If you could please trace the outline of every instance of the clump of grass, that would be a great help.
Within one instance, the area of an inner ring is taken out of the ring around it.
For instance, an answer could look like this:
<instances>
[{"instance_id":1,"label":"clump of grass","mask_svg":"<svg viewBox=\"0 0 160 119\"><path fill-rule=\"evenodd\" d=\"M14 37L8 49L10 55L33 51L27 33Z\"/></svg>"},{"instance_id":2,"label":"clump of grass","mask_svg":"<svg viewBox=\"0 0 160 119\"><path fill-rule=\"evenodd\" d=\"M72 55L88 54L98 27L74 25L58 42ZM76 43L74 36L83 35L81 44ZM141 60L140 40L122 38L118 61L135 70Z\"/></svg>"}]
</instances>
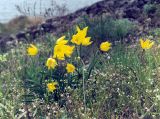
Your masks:
<instances>
[{"instance_id":1,"label":"clump of grass","mask_svg":"<svg viewBox=\"0 0 160 119\"><path fill-rule=\"evenodd\" d=\"M156 5L154 4L146 4L145 6L144 4L143 10L146 15L147 15L152 12L156 11Z\"/></svg>"},{"instance_id":2,"label":"clump of grass","mask_svg":"<svg viewBox=\"0 0 160 119\"><path fill-rule=\"evenodd\" d=\"M158 4L152 3L154 4L148 4L144 5L143 11L144 15L146 15L151 18L156 19L158 20L160 16L160 5Z\"/></svg>"},{"instance_id":3,"label":"clump of grass","mask_svg":"<svg viewBox=\"0 0 160 119\"><path fill-rule=\"evenodd\" d=\"M127 19L116 19L109 17L102 17L101 15L101 17L93 19L85 18L84 20L84 24L87 26L89 26L90 30L89 34L94 37L91 38L94 39L95 42L99 43L106 40L106 39L114 43L116 41L126 42L124 41L124 37L125 38L130 34L134 34L134 33L136 29L136 25L132 22Z\"/></svg>"},{"instance_id":4,"label":"clump of grass","mask_svg":"<svg viewBox=\"0 0 160 119\"><path fill-rule=\"evenodd\" d=\"M151 34L157 37L160 37L160 28L156 28L151 31L153 33Z\"/></svg>"},{"instance_id":5,"label":"clump of grass","mask_svg":"<svg viewBox=\"0 0 160 119\"><path fill-rule=\"evenodd\" d=\"M31 27L32 26L37 25L43 22L44 20L44 18L40 17L35 17L37 18L26 16L20 16L16 17L9 21L8 23L0 24L0 34L6 36L4 35L16 34L17 32L25 30L25 28Z\"/></svg>"}]
</instances>

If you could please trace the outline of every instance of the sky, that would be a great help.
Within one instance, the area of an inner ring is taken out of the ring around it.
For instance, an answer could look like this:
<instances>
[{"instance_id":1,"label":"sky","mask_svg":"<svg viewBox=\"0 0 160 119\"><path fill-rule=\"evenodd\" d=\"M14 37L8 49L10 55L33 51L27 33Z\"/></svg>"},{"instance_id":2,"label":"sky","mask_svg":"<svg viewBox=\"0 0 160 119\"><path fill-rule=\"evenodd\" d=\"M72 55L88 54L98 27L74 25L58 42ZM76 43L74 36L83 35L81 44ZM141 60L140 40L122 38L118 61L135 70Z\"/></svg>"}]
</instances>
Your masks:
<instances>
[{"instance_id":1,"label":"sky","mask_svg":"<svg viewBox=\"0 0 160 119\"><path fill-rule=\"evenodd\" d=\"M27 8L27 6L29 6L33 8L35 2L36 4L36 9L39 10L40 10L40 2L42 8L46 8L50 5L51 1L52 0L0 0L0 22L8 22L8 21L16 16L20 15L20 14L16 9L15 5L18 5L22 7L23 8ZM60 5L65 3L70 12L73 12L77 10L86 6L88 6L98 1L101 1L99 0L55 0L57 4L61 4ZM39 12L38 10L37 12Z\"/></svg>"}]
</instances>

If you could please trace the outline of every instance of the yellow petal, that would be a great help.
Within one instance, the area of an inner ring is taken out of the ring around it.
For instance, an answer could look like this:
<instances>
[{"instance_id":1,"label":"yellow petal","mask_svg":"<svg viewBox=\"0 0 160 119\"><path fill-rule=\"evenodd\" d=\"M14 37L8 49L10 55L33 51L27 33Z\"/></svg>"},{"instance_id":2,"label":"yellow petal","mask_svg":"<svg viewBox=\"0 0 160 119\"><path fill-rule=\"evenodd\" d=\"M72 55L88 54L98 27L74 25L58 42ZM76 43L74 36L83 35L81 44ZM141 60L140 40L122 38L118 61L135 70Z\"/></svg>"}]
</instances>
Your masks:
<instances>
[{"instance_id":1,"label":"yellow petal","mask_svg":"<svg viewBox=\"0 0 160 119\"><path fill-rule=\"evenodd\" d=\"M72 64L68 63L66 69L68 73L73 73L75 70L75 66Z\"/></svg>"},{"instance_id":2,"label":"yellow petal","mask_svg":"<svg viewBox=\"0 0 160 119\"><path fill-rule=\"evenodd\" d=\"M77 32L81 31L79 27L80 26L76 26Z\"/></svg>"},{"instance_id":3,"label":"yellow petal","mask_svg":"<svg viewBox=\"0 0 160 119\"><path fill-rule=\"evenodd\" d=\"M111 42L110 44L107 40L106 42L102 42L100 45L100 50L103 51L107 52L111 47Z\"/></svg>"},{"instance_id":4,"label":"yellow petal","mask_svg":"<svg viewBox=\"0 0 160 119\"><path fill-rule=\"evenodd\" d=\"M80 45L81 44L81 40L78 33L77 34L72 36L71 42L77 45Z\"/></svg>"},{"instance_id":5,"label":"yellow petal","mask_svg":"<svg viewBox=\"0 0 160 119\"><path fill-rule=\"evenodd\" d=\"M50 68L54 69L57 65L57 64L56 60L52 58L48 58L46 63L46 67L47 65L48 69L52 69Z\"/></svg>"},{"instance_id":6,"label":"yellow petal","mask_svg":"<svg viewBox=\"0 0 160 119\"><path fill-rule=\"evenodd\" d=\"M86 37L88 29L88 27L86 27L80 32L81 36L82 37Z\"/></svg>"},{"instance_id":7,"label":"yellow petal","mask_svg":"<svg viewBox=\"0 0 160 119\"><path fill-rule=\"evenodd\" d=\"M52 91L56 90L56 88L57 82L51 82L53 83L48 83L47 86L49 92L54 92Z\"/></svg>"},{"instance_id":8,"label":"yellow petal","mask_svg":"<svg viewBox=\"0 0 160 119\"><path fill-rule=\"evenodd\" d=\"M91 40L90 42L91 37L88 37L82 40L82 44L83 46L87 46L93 43L92 42Z\"/></svg>"},{"instance_id":9,"label":"yellow petal","mask_svg":"<svg viewBox=\"0 0 160 119\"><path fill-rule=\"evenodd\" d=\"M56 58L60 60L64 60L65 58L64 45L56 45L54 48L54 53L53 58Z\"/></svg>"},{"instance_id":10,"label":"yellow petal","mask_svg":"<svg viewBox=\"0 0 160 119\"><path fill-rule=\"evenodd\" d=\"M37 55L38 51L38 49L35 45L31 44L30 43L30 47L27 48L28 55L34 56Z\"/></svg>"},{"instance_id":11,"label":"yellow petal","mask_svg":"<svg viewBox=\"0 0 160 119\"><path fill-rule=\"evenodd\" d=\"M144 39L140 39L140 44L143 50L144 49L147 50L145 49L150 49L154 44L154 42L149 39L143 40Z\"/></svg>"},{"instance_id":12,"label":"yellow petal","mask_svg":"<svg viewBox=\"0 0 160 119\"><path fill-rule=\"evenodd\" d=\"M67 57L71 57L71 56L73 53L75 46L73 46L65 45L64 48L64 52Z\"/></svg>"},{"instance_id":13,"label":"yellow petal","mask_svg":"<svg viewBox=\"0 0 160 119\"><path fill-rule=\"evenodd\" d=\"M68 43L68 40L65 40L65 36L63 36L59 38L56 43L58 45L64 45Z\"/></svg>"}]
</instances>

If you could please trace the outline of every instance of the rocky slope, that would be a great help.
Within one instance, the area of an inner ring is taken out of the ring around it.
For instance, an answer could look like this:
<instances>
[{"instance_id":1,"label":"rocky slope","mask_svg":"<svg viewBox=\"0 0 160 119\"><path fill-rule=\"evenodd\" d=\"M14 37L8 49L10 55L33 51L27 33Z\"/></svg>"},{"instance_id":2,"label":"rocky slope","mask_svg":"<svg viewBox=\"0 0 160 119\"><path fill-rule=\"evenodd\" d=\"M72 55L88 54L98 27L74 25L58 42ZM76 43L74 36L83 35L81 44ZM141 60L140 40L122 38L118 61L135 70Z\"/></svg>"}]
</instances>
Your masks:
<instances>
[{"instance_id":1,"label":"rocky slope","mask_svg":"<svg viewBox=\"0 0 160 119\"><path fill-rule=\"evenodd\" d=\"M152 27L160 27L160 12L158 17L156 10L157 9L150 10L148 13L148 15L143 15L144 7L147 4L156 4L156 5L160 4L160 0L104 0L99 2L98 2L88 7L86 7L68 15L51 19L46 20L45 22L36 26L33 26L26 29L28 30L22 31L21 31L15 35L9 36L1 36L0 39L0 46L1 48L7 45L8 44L16 42L17 40L21 40L25 39L27 40L28 35L29 37L34 39L36 37L40 35L44 35L45 33L52 32L56 34L59 34L64 32L69 28L82 20L82 17L86 15L90 17L91 18L93 18L100 15L109 16L111 16L115 18L127 18L131 20L136 22L142 26L145 26L146 22Z\"/></svg>"}]
</instances>

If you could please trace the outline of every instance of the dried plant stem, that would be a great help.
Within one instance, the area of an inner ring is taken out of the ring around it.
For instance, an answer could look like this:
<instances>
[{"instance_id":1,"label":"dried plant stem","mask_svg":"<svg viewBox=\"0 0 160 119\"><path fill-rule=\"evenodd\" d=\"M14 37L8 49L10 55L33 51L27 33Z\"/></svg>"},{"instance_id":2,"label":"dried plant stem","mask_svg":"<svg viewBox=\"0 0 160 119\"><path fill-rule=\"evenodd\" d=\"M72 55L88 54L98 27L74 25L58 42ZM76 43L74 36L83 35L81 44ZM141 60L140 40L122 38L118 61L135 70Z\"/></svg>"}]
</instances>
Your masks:
<instances>
[{"instance_id":1,"label":"dried plant stem","mask_svg":"<svg viewBox=\"0 0 160 119\"><path fill-rule=\"evenodd\" d=\"M153 104L146 112L145 114L138 118L141 119L142 119L151 111L155 104Z\"/></svg>"}]
</instances>

